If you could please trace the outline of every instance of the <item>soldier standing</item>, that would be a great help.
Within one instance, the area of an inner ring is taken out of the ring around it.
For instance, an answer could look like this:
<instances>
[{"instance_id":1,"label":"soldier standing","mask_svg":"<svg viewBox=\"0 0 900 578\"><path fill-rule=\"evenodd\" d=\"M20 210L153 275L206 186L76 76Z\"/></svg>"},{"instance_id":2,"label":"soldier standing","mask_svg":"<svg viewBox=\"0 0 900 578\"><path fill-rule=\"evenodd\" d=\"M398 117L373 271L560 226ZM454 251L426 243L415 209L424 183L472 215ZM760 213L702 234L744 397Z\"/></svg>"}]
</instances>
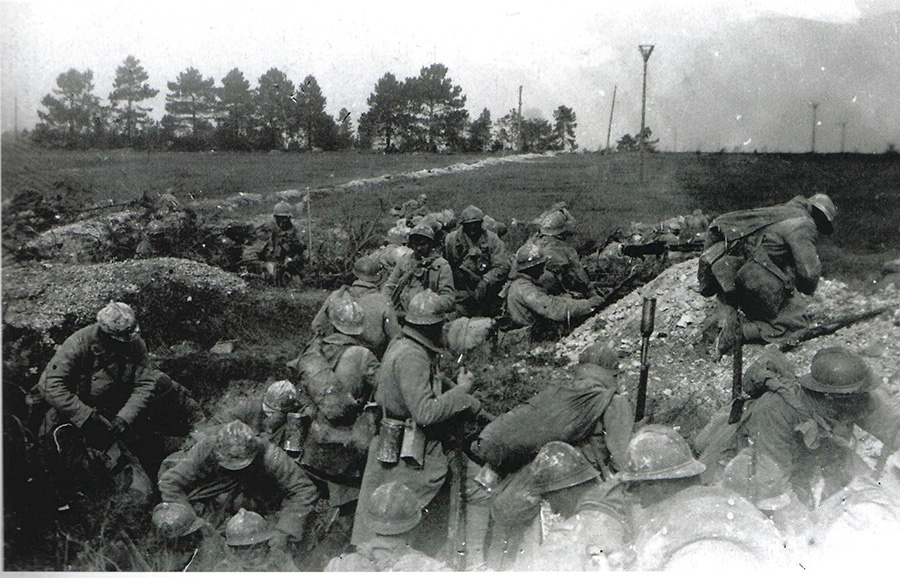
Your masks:
<instances>
[{"instance_id":1,"label":"soldier standing","mask_svg":"<svg viewBox=\"0 0 900 578\"><path fill-rule=\"evenodd\" d=\"M470 205L461 212L459 220L460 226L446 237L444 244L444 255L451 267L457 292L457 304L465 315L495 317L503 304L499 299L499 293L509 273L510 261L505 244L495 233L484 228L484 213L479 208Z\"/></svg>"},{"instance_id":2,"label":"soldier standing","mask_svg":"<svg viewBox=\"0 0 900 578\"><path fill-rule=\"evenodd\" d=\"M375 398L383 412L380 431L371 444L362 483L351 543L358 546L373 538L373 531L366 518L359 514L368 510L374 491L385 482L400 481L414 493L418 507L423 508L431 502L448 477L448 458L442 443L449 435L453 418L462 414L476 414L480 409L480 402L469 393L474 383L473 373L461 369L456 384L442 377L437 370L441 350L438 346L449 303L430 290L423 290L411 300L401 335L390 343L379 370ZM474 564L478 563L487 528L488 510L486 493L469 480L465 479L467 491L466 539ZM477 466L473 463L466 469L474 477Z\"/></svg>"}]
</instances>

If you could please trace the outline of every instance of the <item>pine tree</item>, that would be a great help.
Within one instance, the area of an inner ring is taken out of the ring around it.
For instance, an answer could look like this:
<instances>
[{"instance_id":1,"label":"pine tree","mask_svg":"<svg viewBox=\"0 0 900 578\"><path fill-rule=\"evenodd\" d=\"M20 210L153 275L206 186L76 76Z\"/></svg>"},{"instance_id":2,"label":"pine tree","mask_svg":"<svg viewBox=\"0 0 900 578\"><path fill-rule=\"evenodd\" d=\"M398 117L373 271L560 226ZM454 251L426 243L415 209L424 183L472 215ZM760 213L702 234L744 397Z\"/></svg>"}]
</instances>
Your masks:
<instances>
[{"instance_id":1,"label":"pine tree","mask_svg":"<svg viewBox=\"0 0 900 578\"><path fill-rule=\"evenodd\" d=\"M314 76L308 75L298 89L296 96L296 111L298 124L306 141L305 148L310 150L315 146L322 148L332 148L335 144L337 129L332 118L325 111L326 99L322 94L321 90Z\"/></svg>"},{"instance_id":2,"label":"pine tree","mask_svg":"<svg viewBox=\"0 0 900 578\"><path fill-rule=\"evenodd\" d=\"M222 79L222 87L217 89L219 122L218 126L219 134L219 140L223 148L246 150L251 148L250 138L254 112L253 93L250 89L250 83L239 69L234 68Z\"/></svg>"},{"instance_id":3,"label":"pine tree","mask_svg":"<svg viewBox=\"0 0 900 578\"><path fill-rule=\"evenodd\" d=\"M265 149L285 149L289 147L296 134L295 91L293 82L289 80L285 74L276 68L271 68L259 78L256 93L256 106L257 122L260 128L261 146Z\"/></svg>"},{"instance_id":4,"label":"pine tree","mask_svg":"<svg viewBox=\"0 0 900 578\"><path fill-rule=\"evenodd\" d=\"M144 128L148 122L148 114L153 108L140 106L140 102L154 97L159 93L158 89L151 88L147 81L150 77L134 56L129 55L121 66L117 68L112 91L109 95L113 122L129 144L133 144L138 135Z\"/></svg>"},{"instance_id":5,"label":"pine tree","mask_svg":"<svg viewBox=\"0 0 900 578\"><path fill-rule=\"evenodd\" d=\"M491 132L492 124L490 112L486 107L477 119L470 124L469 131L469 141L468 150L475 152L485 152L490 150L492 144L491 139Z\"/></svg>"},{"instance_id":6,"label":"pine tree","mask_svg":"<svg viewBox=\"0 0 900 578\"><path fill-rule=\"evenodd\" d=\"M346 108L342 108L338 114L339 132L338 131L340 147L341 149L351 148L355 145L355 141L353 133L351 113Z\"/></svg>"},{"instance_id":7,"label":"pine tree","mask_svg":"<svg viewBox=\"0 0 900 578\"><path fill-rule=\"evenodd\" d=\"M448 68L442 64L436 63L428 67L423 67L418 77L409 78L405 81L409 110L413 120L410 128L412 149L433 152L446 148L453 150L461 150L465 144L465 133L468 123L468 113L465 108L466 96L462 94L461 87L453 84L451 79L447 77Z\"/></svg>"},{"instance_id":8,"label":"pine tree","mask_svg":"<svg viewBox=\"0 0 900 578\"><path fill-rule=\"evenodd\" d=\"M201 136L201 130L210 126L209 121L213 117L216 107L216 92L214 86L215 82L212 77L204 79L198 70L192 67L179 74L175 82L167 82L169 93L166 97L166 103L165 108L172 118L172 123L175 128L175 137L182 136L181 133L187 130L193 139L199 140Z\"/></svg>"},{"instance_id":9,"label":"pine tree","mask_svg":"<svg viewBox=\"0 0 900 578\"><path fill-rule=\"evenodd\" d=\"M65 73L59 75L56 81L58 88L53 90L53 94L47 94L40 102L48 111L38 111L39 118L43 121L35 129L35 139L39 142L72 148L90 145L95 128L96 118L102 114L99 98L93 94L93 72L89 69L83 72L71 69Z\"/></svg>"},{"instance_id":10,"label":"pine tree","mask_svg":"<svg viewBox=\"0 0 900 578\"><path fill-rule=\"evenodd\" d=\"M576 116L573 110L561 104L553 114L554 119L553 132L553 148L556 150L564 150L567 144L571 150L577 149L577 145L575 141L574 129L577 127Z\"/></svg>"},{"instance_id":11,"label":"pine tree","mask_svg":"<svg viewBox=\"0 0 900 578\"><path fill-rule=\"evenodd\" d=\"M406 97L404 87L392 73L386 73L376 84L374 91L367 100L369 110L360 116L359 125L359 131L361 138L370 140L383 139L385 150L390 151L396 148L396 136L402 132L408 121L408 116L406 112Z\"/></svg>"}]
</instances>

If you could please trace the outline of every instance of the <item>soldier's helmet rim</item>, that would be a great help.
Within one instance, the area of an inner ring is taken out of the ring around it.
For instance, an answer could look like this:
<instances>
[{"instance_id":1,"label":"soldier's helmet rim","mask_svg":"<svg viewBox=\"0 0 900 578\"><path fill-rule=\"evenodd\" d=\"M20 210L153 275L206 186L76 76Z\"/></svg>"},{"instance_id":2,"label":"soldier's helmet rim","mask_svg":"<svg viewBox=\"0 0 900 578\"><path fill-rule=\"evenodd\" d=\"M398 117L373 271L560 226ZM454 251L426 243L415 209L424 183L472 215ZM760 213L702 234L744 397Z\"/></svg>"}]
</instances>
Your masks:
<instances>
[{"instance_id":1,"label":"soldier's helmet rim","mask_svg":"<svg viewBox=\"0 0 900 578\"><path fill-rule=\"evenodd\" d=\"M259 442L251 427L237 419L219 428L214 440L215 444L214 454L220 466L226 469L234 471L245 469L253 462L260 448Z\"/></svg>"},{"instance_id":2,"label":"soldier's helmet rim","mask_svg":"<svg viewBox=\"0 0 900 578\"><path fill-rule=\"evenodd\" d=\"M407 323L417 325L433 325L445 321L448 312L448 308L443 299L429 288L413 296L408 306L405 319Z\"/></svg>"},{"instance_id":3,"label":"soldier's helmet rim","mask_svg":"<svg viewBox=\"0 0 900 578\"><path fill-rule=\"evenodd\" d=\"M834 394L856 394L869 392L877 388L877 383L868 365L862 357L846 348L838 346L820 349L815 355L811 363L810 372L800 378L801 385L806 389L816 392Z\"/></svg>"},{"instance_id":4,"label":"soldier's helmet rim","mask_svg":"<svg viewBox=\"0 0 900 578\"><path fill-rule=\"evenodd\" d=\"M292 217L293 213L291 205L285 201L280 201L274 206L273 211L273 216L278 217Z\"/></svg>"},{"instance_id":5,"label":"soldier's helmet rim","mask_svg":"<svg viewBox=\"0 0 900 578\"><path fill-rule=\"evenodd\" d=\"M255 512L240 508L238 512L230 518L226 525L225 533L227 546L246 546L263 543L272 538L276 533L269 528L268 523L263 516Z\"/></svg>"},{"instance_id":6,"label":"soldier's helmet rim","mask_svg":"<svg viewBox=\"0 0 900 578\"><path fill-rule=\"evenodd\" d=\"M825 216L829 223L833 223L837 212L837 210L831 198L827 195L823 193L818 193L807 199L811 206L816 208Z\"/></svg>"},{"instance_id":7,"label":"soldier's helmet rim","mask_svg":"<svg viewBox=\"0 0 900 578\"><path fill-rule=\"evenodd\" d=\"M383 272L384 268L383 264L378 260L370 256L362 256L354 262L353 271L354 275L359 279L365 281L375 281L379 279Z\"/></svg>"},{"instance_id":8,"label":"soldier's helmet rim","mask_svg":"<svg viewBox=\"0 0 900 578\"><path fill-rule=\"evenodd\" d=\"M527 243L519 248L516 253L516 262L519 270L525 270L542 264L547 261L547 257L535 243Z\"/></svg>"},{"instance_id":9,"label":"soldier's helmet rim","mask_svg":"<svg viewBox=\"0 0 900 578\"><path fill-rule=\"evenodd\" d=\"M275 411L284 412L288 412L295 411L299 405L299 399L297 390L295 385L288 380L280 380L269 385L263 397L263 405Z\"/></svg>"},{"instance_id":10,"label":"soldier's helmet rim","mask_svg":"<svg viewBox=\"0 0 900 578\"><path fill-rule=\"evenodd\" d=\"M409 232L408 236L408 240L412 240L413 237L425 238L434 243L435 237L435 233L434 229L430 226L426 224L418 224Z\"/></svg>"},{"instance_id":11,"label":"soldier's helmet rim","mask_svg":"<svg viewBox=\"0 0 900 578\"><path fill-rule=\"evenodd\" d=\"M364 331L365 315L362 306L351 298L346 297L332 302L329 306L327 312L328 319L337 330L346 335L355 336L359 335Z\"/></svg>"},{"instance_id":12,"label":"soldier's helmet rim","mask_svg":"<svg viewBox=\"0 0 900 578\"><path fill-rule=\"evenodd\" d=\"M695 459L686 441L674 428L658 424L651 424L643 427L634 434L627 447L627 463L623 471L618 474L620 481L645 481L683 478L701 474L707 468L703 463Z\"/></svg>"},{"instance_id":13,"label":"soldier's helmet rim","mask_svg":"<svg viewBox=\"0 0 900 578\"><path fill-rule=\"evenodd\" d=\"M367 522L377 534L386 535L395 535L405 533L418 525L422 517L421 509L418 504L415 495L406 485L399 481L393 481L380 485L373 493L366 509L363 513Z\"/></svg>"},{"instance_id":14,"label":"soldier's helmet rim","mask_svg":"<svg viewBox=\"0 0 900 578\"><path fill-rule=\"evenodd\" d=\"M470 223L482 223L484 220L484 211L473 205L469 205L460 213L459 222L463 224Z\"/></svg>"},{"instance_id":15,"label":"soldier's helmet rim","mask_svg":"<svg viewBox=\"0 0 900 578\"><path fill-rule=\"evenodd\" d=\"M186 536L202 528L203 520L197 516L193 508L189 505L178 502L161 502L154 507L151 517L155 527L164 537L172 539Z\"/></svg>"},{"instance_id":16,"label":"soldier's helmet rim","mask_svg":"<svg viewBox=\"0 0 900 578\"><path fill-rule=\"evenodd\" d=\"M559 441L553 441L544 445L540 450L532 463L532 470L534 486L536 490L543 494L575 486L589 481L596 478L600 475L580 452L567 443Z\"/></svg>"}]
</instances>

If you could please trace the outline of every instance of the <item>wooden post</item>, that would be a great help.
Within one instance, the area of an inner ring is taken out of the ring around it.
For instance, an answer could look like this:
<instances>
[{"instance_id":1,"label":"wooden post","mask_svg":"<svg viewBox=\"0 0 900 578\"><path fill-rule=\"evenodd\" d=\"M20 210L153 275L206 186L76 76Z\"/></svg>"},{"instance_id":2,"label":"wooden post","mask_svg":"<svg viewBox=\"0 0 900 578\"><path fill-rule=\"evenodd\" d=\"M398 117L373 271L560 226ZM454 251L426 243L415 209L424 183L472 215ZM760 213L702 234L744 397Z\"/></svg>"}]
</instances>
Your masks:
<instances>
[{"instance_id":1,"label":"wooden post","mask_svg":"<svg viewBox=\"0 0 900 578\"><path fill-rule=\"evenodd\" d=\"M611 107L609 119L607 136L606 141L606 151L608 152L610 148L611 127L612 125L614 108L616 99L617 85L614 85L614 90Z\"/></svg>"},{"instance_id":2,"label":"wooden post","mask_svg":"<svg viewBox=\"0 0 900 578\"><path fill-rule=\"evenodd\" d=\"M307 218L308 240L308 244L309 262L312 263L314 254L313 250L312 235L311 212L311 193L307 187L306 203L307 205Z\"/></svg>"}]
</instances>

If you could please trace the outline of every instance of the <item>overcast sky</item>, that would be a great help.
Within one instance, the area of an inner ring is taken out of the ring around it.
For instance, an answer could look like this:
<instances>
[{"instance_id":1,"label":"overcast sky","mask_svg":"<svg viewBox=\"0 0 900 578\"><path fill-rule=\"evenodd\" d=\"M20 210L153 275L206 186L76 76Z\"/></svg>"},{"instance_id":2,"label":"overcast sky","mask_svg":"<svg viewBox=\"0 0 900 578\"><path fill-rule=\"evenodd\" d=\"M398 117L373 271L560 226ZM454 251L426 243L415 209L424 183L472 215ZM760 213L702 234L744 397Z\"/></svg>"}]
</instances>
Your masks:
<instances>
[{"instance_id":1,"label":"overcast sky","mask_svg":"<svg viewBox=\"0 0 900 578\"><path fill-rule=\"evenodd\" d=\"M664 149L809 151L812 126L811 101L819 102L816 150L839 151L844 123L846 150L882 152L890 142L900 145L900 0L629 0L581 2L392 2L388 1L350 2L327 2L145 2L2 2L2 130L13 129L17 108L19 128L35 125L41 98L55 87L55 77L71 68L93 70L97 96L107 97L117 68L130 53L140 60L160 94L152 102L154 118L164 115L165 85L190 65L217 81L237 66L255 88L258 77L272 66L281 69L297 84L309 73L317 78L333 115L345 106L357 121L377 80L387 71L405 79L433 62L445 63L454 82L462 87L472 119L487 106L495 120L517 105L518 87L523 86L524 111L549 119L561 103L573 108L578 117L577 141L591 151L605 144L614 86L618 85L612 129L613 139L640 129L642 60L637 45L655 44L648 68L647 122Z\"/></svg>"}]
</instances>

